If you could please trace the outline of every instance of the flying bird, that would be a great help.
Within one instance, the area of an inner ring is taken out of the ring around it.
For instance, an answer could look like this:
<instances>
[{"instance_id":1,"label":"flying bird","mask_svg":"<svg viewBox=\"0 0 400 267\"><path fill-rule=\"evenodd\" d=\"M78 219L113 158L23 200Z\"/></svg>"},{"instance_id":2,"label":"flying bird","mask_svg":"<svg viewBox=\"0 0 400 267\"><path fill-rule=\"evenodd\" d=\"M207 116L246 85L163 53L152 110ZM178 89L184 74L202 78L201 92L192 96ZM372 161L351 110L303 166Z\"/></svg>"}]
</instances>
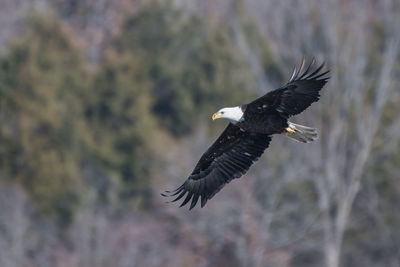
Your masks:
<instances>
[{"instance_id":1,"label":"flying bird","mask_svg":"<svg viewBox=\"0 0 400 267\"><path fill-rule=\"evenodd\" d=\"M316 129L293 123L288 120L291 116L299 114L320 98L319 92L327 82L329 70L322 71L324 64L317 66L314 58L307 68L304 57L299 70L295 67L289 81L283 86L268 93L249 103L240 106L223 108L212 115L212 119L227 119L230 123L218 138L201 157L191 174L183 184L173 191L166 191L162 195L168 197L176 197L170 202L174 202L185 197L180 207L185 206L191 199L190 210L195 206L200 198L201 208L230 181L245 174L253 163L260 157L269 145L273 134L283 134L299 142L306 143L313 141L318 137Z\"/></svg>"}]
</instances>

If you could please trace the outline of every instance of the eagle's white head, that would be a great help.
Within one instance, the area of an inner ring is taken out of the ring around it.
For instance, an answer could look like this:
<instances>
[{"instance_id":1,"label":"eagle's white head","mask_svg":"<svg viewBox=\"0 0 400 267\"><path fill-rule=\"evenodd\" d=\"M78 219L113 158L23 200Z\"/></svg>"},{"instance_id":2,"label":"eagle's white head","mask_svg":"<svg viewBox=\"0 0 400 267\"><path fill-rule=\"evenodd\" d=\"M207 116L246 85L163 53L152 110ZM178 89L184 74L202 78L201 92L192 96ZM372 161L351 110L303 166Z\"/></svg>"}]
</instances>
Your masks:
<instances>
[{"instance_id":1,"label":"eagle's white head","mask_svg":"<svg viewBox=\"0 0 400 267\"><path fill-rule=\"evenodd\" d=\"M218 111L212 115L212 119L215 120L221 118L228 119L231 123L235 124L238 122L243 120L243 116L244 112L242 110L240 106L236 106L238 107L229 107L223 108Z\"/></svg>"}]
</instances>

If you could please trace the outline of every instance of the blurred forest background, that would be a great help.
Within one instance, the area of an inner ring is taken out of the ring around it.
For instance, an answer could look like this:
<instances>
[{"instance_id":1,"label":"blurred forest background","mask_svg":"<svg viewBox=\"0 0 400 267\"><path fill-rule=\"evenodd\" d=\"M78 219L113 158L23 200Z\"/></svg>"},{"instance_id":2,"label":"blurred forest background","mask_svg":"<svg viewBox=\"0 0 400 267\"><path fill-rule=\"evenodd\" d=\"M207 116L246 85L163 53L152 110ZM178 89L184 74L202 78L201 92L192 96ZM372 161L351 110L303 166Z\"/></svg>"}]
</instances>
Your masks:
<instances>
[{"instance_id":1,"label":"blurred forest background","mask_svg":"<svg viewBox=\"0 0 400 267\"><path fill-rule=\"evenodd\" d=\"M0 267L139 266L368 266L400 267L400 40L400 0L295 0L196 0L190 1L98 0L0 0ZM202 209L189 210L165 202L159 193L179 185L188 175L201 155L227 124L223 121L211 122L210 115L221 107L245 103L284 83L288 79L295 64L299 64L303 55L310 60L314 56L332 70L331 79L323 91L321 100L293 121L319 128L320 140L306 146L281 136L275 137L264 155L245 176L226 187Z\"/></svg>"}]
</instances>

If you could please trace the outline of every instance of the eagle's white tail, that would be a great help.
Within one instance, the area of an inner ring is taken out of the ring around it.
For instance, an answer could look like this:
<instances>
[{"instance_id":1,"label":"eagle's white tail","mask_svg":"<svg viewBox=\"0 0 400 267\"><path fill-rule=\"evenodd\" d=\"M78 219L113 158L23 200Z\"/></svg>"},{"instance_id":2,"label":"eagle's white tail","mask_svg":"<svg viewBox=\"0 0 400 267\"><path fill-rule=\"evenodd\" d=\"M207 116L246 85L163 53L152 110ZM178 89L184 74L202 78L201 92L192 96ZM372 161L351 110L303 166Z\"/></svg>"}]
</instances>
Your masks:
<instances>
[{"instance_id":1,"label":"eagle's white tail","mask_svg":"<svg viewBox=\"0 0 400 267\"><path fill-rule=\"evenodd\" d=\"M316 129L314 128L308 127L301 125L288 122L289 124L287 128L285 130L284 134L293 139L299 142L308 143L313 141L317 139L318 138L318 134Z\"/></svg>"}]
</instances>

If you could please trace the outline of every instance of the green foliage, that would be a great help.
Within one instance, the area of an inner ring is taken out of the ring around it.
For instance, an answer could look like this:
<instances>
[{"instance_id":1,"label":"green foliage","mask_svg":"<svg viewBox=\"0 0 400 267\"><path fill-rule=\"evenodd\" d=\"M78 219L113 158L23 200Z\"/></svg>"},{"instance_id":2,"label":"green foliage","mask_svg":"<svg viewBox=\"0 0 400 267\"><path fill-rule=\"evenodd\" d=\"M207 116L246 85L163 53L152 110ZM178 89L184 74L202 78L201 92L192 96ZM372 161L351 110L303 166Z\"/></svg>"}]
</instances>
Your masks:
<instances>
[{"instance_id":1,"label":"green foliage","mask_svg":"<svg viewBox=\"0 0 400 267\"><path fill-rule=\"evenodd\" d=\"M105 173L108 181L121 186L117 193L129 198L142 199L143 194L148 197L151 178L149 174L151 133L155 131L155 123L151 113L148 80L140 65L141 60L130 55L107 55L98 72L92 74L88 72L78 50L72 45L68 36L54 18L41 16L32 16L28 20L21 36L10 43L9 53L0 58L1 99L0 118L2 122L0 129L1 144L0 149L0 179L4 182L20 183L25 187L44 214L54 216L67 223L71 219L74 209L85 191L85 180L96 190L100 190L100 182L92 182L99 178L85 172L85 168L98 168Z\"/></svg>"},{"instance_id":2,"label":"green foliage","mask_svg":"<svg viewBox=\"0 0 400 267\"><path fill-rule=\"evenodd\" d=\"M104 192L103 199L107 199L109 188L103 188L95 174L87 170L98 169L109 183L117 185L117 193L124 199L137 200L141 203L151 203L151 166L156 160L151 149L154 135L161 131L159 124L176 136L186 134L196 125L197 116L213 113L218 106L243 104L247 75L236 47L223 30L209 29L198 17L192 16L183 19L181 12L168 4L155 3L128 17L122 28L123 34L119 36L105 54L96 71L89 72L77 48L72 45L69 37L54 17L32 15L28 18L22 34L10 42L9 52L0 58L0 115L1 125L0 164L1 182L22 183L43 213L59 218L66 223L71 218L74 209L88 186Z\"/></svg>"},{"instance_id":3,"label":"green foliage","mask_svg":"<svg viewBox=\"0 0 400 267\"><path fill-rule=\"evenodd\" d=\"M15 183L23 185L42 213L67 222L72 218L75 208L89 191L95 191L99 200L107 202L111 194L128 203L135 203L137 207L148 207L151 203L152 166L158 162L155 151L162 157L162 148L155 148L153 144L159 133L178 137L189 133L198 125L197 121L209 121L210 115L220 107L238 105L253 99L246 90L252 79L246 63L229 32L229 27L218 27L209 25L195 15L185 14L168 2L162 3L154 2L127 17L122 26L120 35L111 41L96 69L89 70L78 49L72 45L72 39L54 17L34 15L28 18L19 37L11 40L7 53L0 57L0 182Z\"/></svg>"},{"instance_id":4,"label":"green foliage","mask_svg":"<svg viewBox=\"0 0 400 267\"><path fill-rule=\"evenodd\" d=\"M22 35L11 42L9 48L9 53L0 57L1 103L0 112L2 120L0 127L1 148L0 152L1 180L21 183L37 202L42 211L51 215L56 215L66 221L71 217L73 208L77 201L77 195L76 186L79 180L79 144L84 133L82 112L80 96L85 90L87 78L80 55L71 43L61 27L53 18L32 16L27 21Z\"/></svg>"},{"instance_id":5,"label":"green foliage","mask_svg":"<svg viewBox=\"0 0 400 267\"><path fill-rule=\"evenodd\" d=\"M107 169L110 175L117 178L117 183L122 185L121 193L124 195L148 197L151 178L149 176L150 162L154 159L151 155L150 146L153 134L156 130L154 120L150 111L151 101L147 81L140 64L140 59L129 54L125 55L117 55L109 52L102 63L102 69L96 74L85 113L93 133L93 139L95 143L91 153L92 159Z\"/></svg>"},{"instance_id":6,"label":"green foliage","mask_svg":"<svg viewBox=\"0 0 400 267\"><path fill-rule=\"evenodd\" d=\"M158 122L172 133L179 136L190 132L196 124L192 123L202 115L208 115L221 105L234 105L241 104L246 94L244 81L248 81L249 75L238 50L224 29L208 28L201 19L193 15L183 17L180 11L167 2L162 4L158 3L153 3L136 14L128 17L122 27L122 33L115 42L118 53L128 53L136 56L141 55L140 66L145 72L154 100L152 104L152 110L158 119Z\"/></svg>"}]
</instances>

